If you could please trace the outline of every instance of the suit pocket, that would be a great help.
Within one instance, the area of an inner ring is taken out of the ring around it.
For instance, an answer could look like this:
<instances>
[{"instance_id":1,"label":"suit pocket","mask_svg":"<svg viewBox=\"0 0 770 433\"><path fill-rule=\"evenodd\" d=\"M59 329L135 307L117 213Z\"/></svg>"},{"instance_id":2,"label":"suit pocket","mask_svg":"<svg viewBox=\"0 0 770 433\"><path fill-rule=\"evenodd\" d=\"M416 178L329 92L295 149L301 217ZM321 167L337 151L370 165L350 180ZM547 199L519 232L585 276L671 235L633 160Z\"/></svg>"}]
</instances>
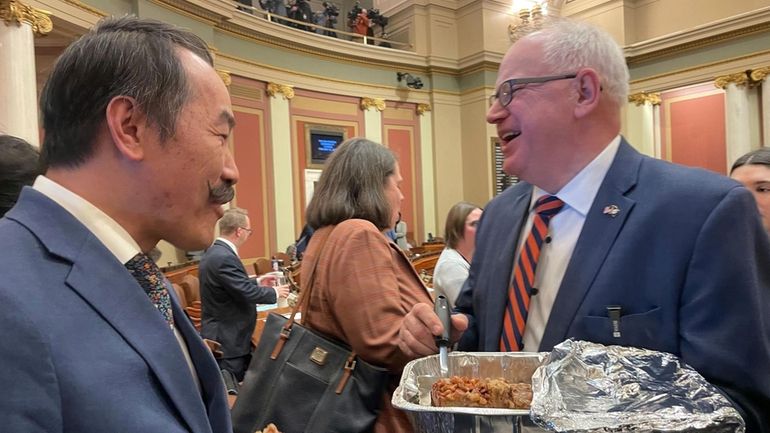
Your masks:
<instances>
[{"instance_id":1,"label":"suit pocket","mask_svg":"<svg viewBox=\"0 0 770 433\"><path fill-rule=\"evenodd\" d=\"M653 348L659 345L658 341L661 337L662 316L660 307L655 307L650 310L642 313L633 313L620 316L616 325L609 316L585 316L577 321L574 328L577 332L573 333L570 337L608 345L614 345L631 346L645 348Z\"/></svg>"}]
</instances>

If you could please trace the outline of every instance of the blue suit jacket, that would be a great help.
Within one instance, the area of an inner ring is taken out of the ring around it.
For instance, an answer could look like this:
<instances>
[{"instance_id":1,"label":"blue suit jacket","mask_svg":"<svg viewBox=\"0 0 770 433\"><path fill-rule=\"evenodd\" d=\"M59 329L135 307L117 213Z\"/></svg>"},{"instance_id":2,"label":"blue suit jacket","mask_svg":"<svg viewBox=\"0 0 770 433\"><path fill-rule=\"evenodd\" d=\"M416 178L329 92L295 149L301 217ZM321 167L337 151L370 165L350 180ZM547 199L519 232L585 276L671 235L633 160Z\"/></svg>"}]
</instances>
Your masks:
<instances>
[{"instance_id":1,"label":"blue suit jacket","mask_svg":"<svg viewBox=\"0 0 770 433\"><path fill-rule=\"evenodd\" d=\"M201 384L199 393L176 338L143 290L125 268L100 241L67 211L35 190L25 188L17 205L0 222L0 244L3 250L0 262L0 361L0 425L3 431L32 433L41 432L101 433L106 432L163 432L226 433L232 430L223 384L217 365L170 290L176 326L186 341Z\"/></svg>"},{"instance_id":2,"label":"blue suit jacket","mask_svg":"<svg viewBox=\"0 0 770 433\"><path fill-rule=\"evenodd\" d=\"M682 167L638 154L624 140L593 202L567 268L542 339L540 350L547 351L568 337L606 344L632 346L674 353L722 390L744 410L749 432L770 432L770 243L762 227L751 194L732 180L701 170ZM470 326L461 339L462 350L498 351L508 286L521 227L527 216L533 185L523 183L508 189L488 204L480 221L470 275L457 302L457 309L469 316ZM621 305L620 338L614 338L606 306ZM614 217L604 214L602 209L614 203L621 211Z\"/></svg>"},{"instance_id":3,"label":"blue suit jacket","mask_svg":"<svg viewBox=\"0 0 770 433\"><path fill-rule=\"evenodd\" d=\"M271 304L276 302L276 291L271 287L259 286L254 279L248 277L243 265L236 253L222 241L217 240L205 251L199 266L199 273L202 308L202 323L201 336L221 343L225 359L251 354L251 339L256 323L256 304Z\"/></svg>"}]
</instances>

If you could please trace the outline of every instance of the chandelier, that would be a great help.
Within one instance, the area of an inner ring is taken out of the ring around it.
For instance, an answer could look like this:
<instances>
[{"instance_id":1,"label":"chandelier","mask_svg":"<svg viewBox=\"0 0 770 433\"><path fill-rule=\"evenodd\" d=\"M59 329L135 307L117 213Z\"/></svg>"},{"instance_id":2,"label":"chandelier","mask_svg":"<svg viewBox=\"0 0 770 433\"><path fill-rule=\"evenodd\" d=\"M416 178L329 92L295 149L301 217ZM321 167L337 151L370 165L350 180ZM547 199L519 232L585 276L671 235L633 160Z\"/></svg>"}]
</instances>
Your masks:
<instances>
[{"instance_id":1,"label":"chandelier","mask_svg":"<svg viewBox=\"0 0 770 433\"><path fill-rule=\"evenodd\" d=\"M544 15L548 15L548 0L512 0L511 12L519 17L516 23L509 24L508 30L510 40L514 41L518 39L522 33L533 27L537 27L542 21Z\"/></svg>"}]
</instances>

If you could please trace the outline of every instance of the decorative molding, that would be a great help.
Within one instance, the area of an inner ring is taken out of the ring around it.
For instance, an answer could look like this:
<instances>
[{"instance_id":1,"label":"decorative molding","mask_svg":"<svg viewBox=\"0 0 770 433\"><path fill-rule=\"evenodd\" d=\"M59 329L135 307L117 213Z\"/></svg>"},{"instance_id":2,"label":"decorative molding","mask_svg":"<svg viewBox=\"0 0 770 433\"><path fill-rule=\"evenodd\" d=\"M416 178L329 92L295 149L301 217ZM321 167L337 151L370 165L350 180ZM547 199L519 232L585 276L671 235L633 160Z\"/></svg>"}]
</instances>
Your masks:
<instances>
[{"instance_id":1,"label":"decorative molding","mask_svg":"<svg viewBox=\"0 0 770 433\"><path fill-rule=\"evenodd\" d=\"M266 91L269 97L275 97L279 93L283 95L284 99L291 100L295 95L294 91L293 86L274 83L275 82L269 82Z\"/></svg>"},{"instance_id":2,"label":"decorative molding","mask_svg":"<svg viewBox=\"0 0 770 433\"><path fill-rule=\"evenodd\" d=\"M232 83L232 81L230 71L225 70L221 69L216 69L217 74L218 74L226 86L229 87Z\"/></svg>"},{"instance_id":3,"label":"decorative molding","mask_svg":"<svg viewBox=\"0 0 770 433\"><path fill-rule=\"evenodd\" d=\"M72 5L80 9L100 17L105 17L109 14L100 10L89 5L83 3L78 0L63 0L64 2Z\"/></svg>"},{"instance_id":4,"label":"decorative molding","mask_svg":"<svg viewBox=\"0 0 770 433\"><path fill-rule=\"evenodd\" d=\"M653 38L645 41L632 44L624 47L627 62L629 66L654 60L692 50L715 45L731 40L765 32L770 31L770 7L764 7L753 11L698 26L685 30Z\"/></svg>"},{"instance_id":5,"label":"decorative molding","mask_svg":"<svg viewBox=\"0 0 770 433\"><path fill-rule=\"evenodd\" d=\"M636 106L640 106L644 105L648 103L653 106L660 105L661 103L660 93L637 92L639 93L632 94L628 96L628 101L635 104Z\"/></svg>"},{"instance_id":6,"label":"decorative molding","mask_svg":"<svg viewBox=\"0 0 770 433\"><path fill-rule=\"evenodd\" d=\"M386 107L385 100L380 98L376 98L362 97L360 104L361 109L365 111L369 110L373 108L380 112L384 111Z\"/></svg>"},{"instance_id":7,"label":"decorative molding","mask_svg":"<svg viewBox=\"0 0 770 433\"><path fill-rule=\"evenodd\" d=\"M422 115L426 112L428 112L432 111L431 105L426 103L418 103L416 107L416 111L418 115Z\"/></svg>"},{"instance_id":8,"label":"decorative molding","mask_svg":"<svg viewBox=\"0 0 770 433\"><path fill-rule=\"evenodd\" d=\"M734 84L739 87L745 86L749 84L749 72L747 71L716 77L714 83L715 87L722 89L726 89L729 84Z\"/></svg>"},{"instance_id":9,"label":"decorative molding","mask_svg":"<svg viewBox=\"0 0 770 433\"><path fill-rule=\"evenodd\" d=\"M752 70L751 75L751 80L755 82L759 82L763 81L766 77L770 76L770 66L766 66L764 67L763 67Z\"/></svg>"},{"instance_id":10,"label":"decorative molding","mask_svg":"<svg viewBox=\"0 0 770 433\"><path fill-rule=\"evenodd\" d=\"M0 17L8 26L15 22L18 27L27 22L31 27L34 33L42 36L51 32L53 28L53 24L50 16L51 12L38 9L24 4L16 0L0 0Z\"/></svg>"}]
</instances>

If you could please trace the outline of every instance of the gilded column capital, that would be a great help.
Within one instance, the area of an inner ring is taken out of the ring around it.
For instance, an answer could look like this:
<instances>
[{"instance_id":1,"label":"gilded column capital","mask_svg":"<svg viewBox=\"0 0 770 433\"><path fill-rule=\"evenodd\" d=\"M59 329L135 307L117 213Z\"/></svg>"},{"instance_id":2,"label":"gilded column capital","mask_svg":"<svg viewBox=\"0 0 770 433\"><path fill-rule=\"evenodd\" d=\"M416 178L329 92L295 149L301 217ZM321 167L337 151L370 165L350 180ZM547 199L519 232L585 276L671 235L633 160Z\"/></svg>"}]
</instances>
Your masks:
<instances>
[{"instance_id":1,"label":"gilded column capital","mask_svg":"<svg viewBox=\"0 0 770 433\"><path fill-rule=\"evenodd\" d=\"M644 105L648 103L653 106L660 105L661 101L660 97L660 93L644 92L637 92L639 93L632 94L628 96L628 101L635 104L636 106L640 106Z\"/></svg>"},{"instance_id":2,"label":"gilded column capital","mask_svg":"<svg viewBox=\"0 0 770 433\"><path fill-rule=\"evenodd\" d=\"M760 82L764 80L766 77L770 76L770 66L767 66L752 70L751 75L751 80L756 82Z\"/></svg>"},{"instance_id":3,"label":"gilded column capital","mask_svg":"<svg viewBox=\"0 0 770 433\"><path fill-rule=\"evenodd\" d=\"M369 110L373 108L380 112L384 111L386 107L385 100L380 98L361 97L360 108L365 111Z\"/></svg>"},{"instance_id":4,"label":"gilded column capital","mask_svg":"<svg viewBox=\"0 0 770 433\"><path fill-rule=\"evenodd\" d=\"M429 104L423 103L419 103L418 105L417 103L416 111L418 115L422 115L426 112L428 112L432 111L431 105Z\"/></svg>"},{"instance_id":5,"label":"gilded column capital","mask_svg":"<svg viewBox=\"0 0 770 433\"><path fill-rule=\"evenodd\" d=\"M294 91L293 86L274 83L275 82L269 82L267 86L267 92L268 96L273 97L277 97L276 94L283 94L284 99L291 100L295 95Z\"/></svg>"},{"instance_id":6,"label":"gilded column capital","mask_svg":"<svg viewBox=\"0 0 770 433\"><path fill-rule=\"evenodd\" d=\"M217 74L218 74L226 86L228 87L231 85L232 81L230 71L220 69L216 69Z\"/></svg>"},{"instance_id":7,"label":"gilded column capital","mask_svg":"<svg viewBox=\"0 0 770 433\"><path fill-rule=\"evenodd\" d=\"M19 27L23 23L28 23L32 28L33 32L39 35L46 35L53 29L53 25L49 15L52 13L44 11L24 4L16 0L0 0L0 17L8 26L15 22Z\"/></svg>"},{"instance_id":8,"label":"gilded column capital","mask_svg":"<svg viewBox=\"0 0 770 433\"><path fill-rule=\"evenodd\" d=\"M716 88L724 89L730 84L734 84L737 86L746 86L749 82L749 75L746 71L732 74L716 77L714 84Z\"/></svg>"}]
</instances>

